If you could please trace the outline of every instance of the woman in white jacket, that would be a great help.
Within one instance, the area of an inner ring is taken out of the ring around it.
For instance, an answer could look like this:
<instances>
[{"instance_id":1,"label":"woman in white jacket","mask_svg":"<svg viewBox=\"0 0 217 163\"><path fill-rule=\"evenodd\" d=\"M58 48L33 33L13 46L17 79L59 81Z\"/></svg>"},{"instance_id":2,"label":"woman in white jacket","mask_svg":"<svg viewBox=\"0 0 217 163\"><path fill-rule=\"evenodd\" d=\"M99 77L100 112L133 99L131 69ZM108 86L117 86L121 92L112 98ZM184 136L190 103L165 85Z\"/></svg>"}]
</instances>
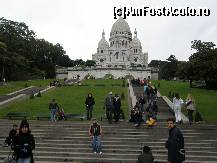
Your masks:
<instances>
[{"instance_id":1,"label":"woman in white jacket","mask_svg":"<svg viewBox=\"0 0 217 163\"><path fill-rule=\"evenodd\" d=\"M175 113L176 122L179 123L183 122L182 121L181 114L181 105L183 104L183 100L180 98L178 93L176 93L174 98L173 99L173 109Z\"/></svg>"}]
</instances>

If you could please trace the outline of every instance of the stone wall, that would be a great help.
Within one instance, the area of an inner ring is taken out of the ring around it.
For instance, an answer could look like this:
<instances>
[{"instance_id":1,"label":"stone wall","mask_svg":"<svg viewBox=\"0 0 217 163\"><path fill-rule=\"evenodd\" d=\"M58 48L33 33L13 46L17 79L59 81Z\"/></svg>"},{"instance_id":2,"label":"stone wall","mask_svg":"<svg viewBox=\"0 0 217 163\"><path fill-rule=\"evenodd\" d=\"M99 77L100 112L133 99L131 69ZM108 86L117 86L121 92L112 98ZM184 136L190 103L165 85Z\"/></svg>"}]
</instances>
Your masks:
<instances>
[{"instance_id":1,"label":"stone wall","mask_svg":"<svg viewBox=\"0 0 217 163\"><path fill-rule=\"evenodd\" d=\"M132 69L114 68L84 68L86 69L78 68L70 68L70 66L67 70L63 71L61 68L61 71L57 70L56 74L56 78L59 79L65 79L63 78L72 79L77 79L77 76L79 76L81 80L85 78L87 76L91 76L97 78L103 78L106 76L110 75L114 77L114 79L121 78L127 76L132 76L135 78L141 78L139 79L147 78L151 77L149 78L156 80L158 79L158 72L156 71L152 71L152 69L150 68L142 69L144 68L139 67L136 69Z\"/></svg>"},{"instance_id":2,"label":"stone wall","mask_svg":"<svg viewBox=\"0 0 217 163\"><path fill-rule=\"evenodd\" d=\"M87 76L92 76L96 78L104 78L106 75L111 74L115 79L124 77L128 75L132 75L135 78L141 78L139 79L148 78L150 76L152 79L151 69L144 69L146 70L140 69L104 69L100 68L102 69L85 69L81 70L77 69L68 69L68 79L72 79L77 78L78 74L80 77L80 79L84 79L86 75ZM154 77L156 77L155 75Z\"/></svg>"}]
</instances>

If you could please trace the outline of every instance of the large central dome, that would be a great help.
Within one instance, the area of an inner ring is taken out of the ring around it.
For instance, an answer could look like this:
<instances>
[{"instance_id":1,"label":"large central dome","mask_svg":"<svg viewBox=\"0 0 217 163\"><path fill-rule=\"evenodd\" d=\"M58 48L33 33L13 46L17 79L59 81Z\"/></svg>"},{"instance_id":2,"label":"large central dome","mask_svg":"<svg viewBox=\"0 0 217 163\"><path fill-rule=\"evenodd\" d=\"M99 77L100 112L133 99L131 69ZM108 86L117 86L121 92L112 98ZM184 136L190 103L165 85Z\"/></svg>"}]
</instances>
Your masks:
<instances>
[{"instance_id":1,"label":"large central dome","mask_svg":"<svg viewBox=\"0 0 217 163\"><path fill-rule=\"evenodd\" d=\"M130 28L127 22L121 17L119 17L119 18L113 25L111 31L111 33L116 32L130 32L131 34Z\"/></svg>"}]
</instances>

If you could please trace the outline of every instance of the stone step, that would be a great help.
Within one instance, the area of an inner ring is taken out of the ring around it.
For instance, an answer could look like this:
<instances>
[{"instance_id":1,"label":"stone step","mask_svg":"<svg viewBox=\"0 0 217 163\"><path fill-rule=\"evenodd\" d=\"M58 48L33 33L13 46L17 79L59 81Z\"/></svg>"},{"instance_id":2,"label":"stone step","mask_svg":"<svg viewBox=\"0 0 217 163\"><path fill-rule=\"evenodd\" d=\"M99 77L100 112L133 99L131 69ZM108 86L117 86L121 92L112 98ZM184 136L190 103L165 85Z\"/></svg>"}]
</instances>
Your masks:
<instances>
[{"instance_id":1,"label":"stone step","mask_svg":"<svg viewBox=\"0 0 217 163\"><path fill-rule=\"evenodd\" d=\"M88 153L82 154L78 152L72 152L67 154L63 152L64 153L60 156L59 157L58 153L46 152L41 152L40 151L39 156L37 152L35 153L34 154L34 158L37 162L37 160L41 161L39 160L47 161L45 160L52 161L52 160L59 161L63 161L67 162L76 161L87 161L85 160L94 161L110 161L127 162L129 161L134 162L137 160L138 154L120 154L108 153L104 153L101 155L98 154L96 155L92 153ZM194 155L186 155L186 161L193 162L194 160L207 161L217 161L217 156L212 156ZM153 156L158 158L158 160L166 160L167 156L166 154L156 154ZM7 157L7 154L3 155L1 155L0 158L4 158Z\"/></svg>"},{"instance_id":2,"label":"stone step","mask_svg":"<svg viewBox=\"0 0 217 163\"><path fill-rule=\"evenodd\" d=\"M42 147L37 147L35 151L34 149L34 153L47 152L53 152L60 153L64 151L65 153L76 152L80 151L78 152L86 153L91 152L91 147L74 147L64 148L54 147L56 148L50 147L46 147L40 146ZM127 148L119 149L103 148L103 153L110 153L133 154L137 154L141 153L142 149L142 147L139 149L132 149L128 147ZM191 155L197 155L210 156L217 155L217 151L213 152L213 151L202 150L198 149L186 149L186 154ZM167 150L165 149L157 149L153 148L152 151L153 155L158 154L167 154ZM8 154L9 152L8 150L0 149L0 155L4 154Z\"/></svg>"}]
</instances>

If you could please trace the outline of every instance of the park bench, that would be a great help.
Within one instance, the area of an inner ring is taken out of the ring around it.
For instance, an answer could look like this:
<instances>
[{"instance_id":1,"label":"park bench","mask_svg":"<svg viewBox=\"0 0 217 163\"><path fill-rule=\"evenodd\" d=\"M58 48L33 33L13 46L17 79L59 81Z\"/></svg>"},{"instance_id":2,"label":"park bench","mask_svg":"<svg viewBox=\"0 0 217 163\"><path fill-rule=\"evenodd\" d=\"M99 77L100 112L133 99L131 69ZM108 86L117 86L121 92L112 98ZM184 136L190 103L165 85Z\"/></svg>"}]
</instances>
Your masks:
<instances>
[{"instance_id":1,"label":"park bench","mask_svg":"<svg viewBox=\"0 0 217 163\"><path fill-rule=\"evenodd\" d=\"M10 112L5 116L9 119L26 119L28 115L26 112Z\"/></svg>"},{"instance_id":2,"label":"park bench","mask_svg":"<svg viewBox=\"0 0 217 163\"><path fill-rule=\"evenodd\" d=\"M113 86L121 86L121 84L110 84Z\"/></svg>"},{"instance_id":3,"label":"park bench","mask_svg":"<svg viewBox=\"0 0 217 163\"><path fill-rule=\"evenodd\" d=\"M78 86L90 86L87 84L78 84Z\"/></svg>"},{"instance_id":4,"label":"park bench","mask_svg":"<svg viewBox=\"0 0 217 163\"><path fill-rule=\"evenodd\" d=\"M77 119L84 120L85 118L85 116L84 115L76 114L67 114L65 115L66 119Z\"/></svg>"},{"instance_id":5,"label":"park bench","mask_svg":"<svg viewBox=\"0 0 217 163\"><path fill-rule=\"evenodd\" d=\"M38 113L36 117L37 120L44 119L50 119L50 114L48 113Z\"/></svg>"},{"instance_id":6,"label":"park bench","mask_svg":"<svg viewBox=\"0 0 217 163\"><path fill-rule=\"evenodd\" d=\"M85 116L78 114L66 114L65 116L66 120L69 119L77 119L84 120L85 118ZM48 113L38 113L36 117L37 120L44 119L50 119L50 114Z\"/></svg>"},{"instance_id":7,"label":"park bench","mask_svg":"<svg viewBox=\"0 0 217 163\"><path fill-rule=\"evenodd\" d=\"M105 84L95 84L95 86L105 86Z\"/></svg>"}]
</instances>

